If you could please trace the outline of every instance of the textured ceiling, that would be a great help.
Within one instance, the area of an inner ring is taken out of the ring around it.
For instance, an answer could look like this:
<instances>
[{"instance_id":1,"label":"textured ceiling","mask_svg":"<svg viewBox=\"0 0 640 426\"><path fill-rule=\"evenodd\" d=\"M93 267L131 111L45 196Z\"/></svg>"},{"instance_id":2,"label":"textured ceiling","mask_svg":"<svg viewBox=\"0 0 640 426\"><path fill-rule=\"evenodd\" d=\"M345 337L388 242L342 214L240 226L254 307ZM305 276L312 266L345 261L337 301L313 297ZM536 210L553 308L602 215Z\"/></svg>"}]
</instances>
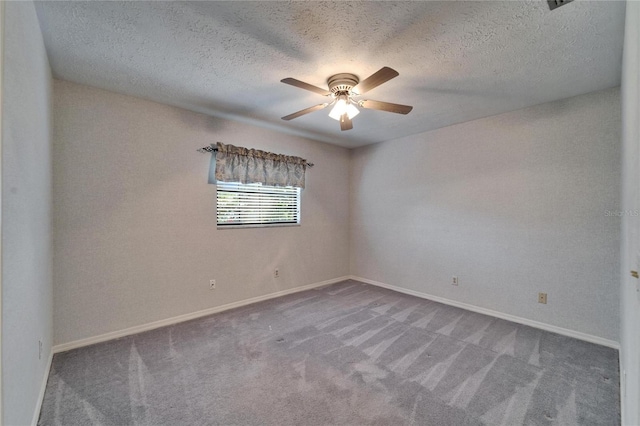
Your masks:
<instances>
[{"instance_id":1,"label":"textured ceiling","mask_svg":"<svg viewBox=\"0 0 640 426\"><path fill-rule=\"evenodd\" d=\"M577 0L551 12L544 0L529 1L435 2L77 2L46 1L36 5L54 77L215 115L240 120L348 147L388 140L482 117L615 86L620 82L625 2ZM281 78L292 77L325 88L327 76L346 71L365 78L385 65L396 69L401 75L366 94L365 98L412 105L415 109L407 116L365 109L353 121L355 129L341 133L338 122L328 117L328 110L312 113L285 123L279 117L325 101L322 96L280 83Z\"/></svg>"}]
</instances>

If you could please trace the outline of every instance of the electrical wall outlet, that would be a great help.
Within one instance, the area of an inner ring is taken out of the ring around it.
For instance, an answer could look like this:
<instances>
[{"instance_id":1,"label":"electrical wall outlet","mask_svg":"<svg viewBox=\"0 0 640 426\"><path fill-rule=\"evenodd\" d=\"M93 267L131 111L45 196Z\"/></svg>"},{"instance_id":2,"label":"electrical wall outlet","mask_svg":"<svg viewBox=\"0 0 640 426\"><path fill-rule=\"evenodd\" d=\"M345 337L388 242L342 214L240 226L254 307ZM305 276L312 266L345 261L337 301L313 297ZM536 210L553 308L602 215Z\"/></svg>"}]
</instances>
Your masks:
<instances>
[{"instance_id":1,"label":"electrical wall outlet","mask_svg":"<svg viewBox=\"0 0 640 426\"><path fill-rule=\"evenodd\" d=\"M38 346L38 356L39 360L42 359L43 344L41 339L40 341L39 339Z\"/></svg>"},{"instance_id":2,"label":"electrical wall outlet","mask_svg":"<svg viewBox=\"0 0 640 426\"><path fill-rule=\"evenodd\" d=\"M547 304L547 293L539 293L538 296L538 303L545 304Z\"/></svg>"},{"instance_id":3,"label":"electrical wall outlet","mask_svg":"<svg viewBox=\"0 0 640 426\"><path fill-rule=\"evenodd\" d=\"M458 286L458 277L453 275L451 284L455 286Z\"/></svg>"},{"instance_id":4,"label":"electrical wall outlet","mask_svg":"<svg viewBox=\"0 0 640 426\"><path fill-rule=\"evenodd\" d=\"M279 278L280 275L279 268L275 268L274 271L274 275L273 273L274 278Z\"/></svg>"},{"instance_id":5,"label":"electrical wall outlet","mask_svg":"<svg viewBox=\"0 0 640 426\"><path fill-rule=\"evenodd\" d=\"M210 290L214 290L216 287L216 281L215 279L211 279L210 282Z\"/></svg>"},{"instance_id":6,"label":"electrical wall outlet","mask_svg":"<svg viewBox=\"0 0 640 426\"><path fill-rule=\"evenodd\" d=\"M640 270L640 252L639 252L637 253L636 254L636 273L635 275L631 274L635 278L636 284L636 290L639 294L640 292L640 280L638 277L638 270Z\"/></svg>"}]
</instances>

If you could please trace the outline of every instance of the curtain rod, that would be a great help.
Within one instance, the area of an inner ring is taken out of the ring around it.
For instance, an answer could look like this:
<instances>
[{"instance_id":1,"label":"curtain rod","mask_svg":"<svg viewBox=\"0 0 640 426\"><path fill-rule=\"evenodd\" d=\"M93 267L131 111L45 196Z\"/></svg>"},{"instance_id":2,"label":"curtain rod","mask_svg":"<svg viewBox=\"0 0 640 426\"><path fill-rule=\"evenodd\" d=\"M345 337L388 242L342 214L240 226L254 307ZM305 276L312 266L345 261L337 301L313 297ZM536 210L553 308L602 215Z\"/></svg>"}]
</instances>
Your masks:
<instances>
[{"instance_id":1,"label":"curtain rod","mask_svg":"<svg viewBox=\"0 0 640 426\"><path fill-rule=\"evenodd\" d=\"M210 145L211 146L208 146L197 149L197 152L204 153L217 152L218 150L218 148L214 147ZM307 167L313 167L314 165L314 163L307 162Z\"/></svg>"}]
</instances>

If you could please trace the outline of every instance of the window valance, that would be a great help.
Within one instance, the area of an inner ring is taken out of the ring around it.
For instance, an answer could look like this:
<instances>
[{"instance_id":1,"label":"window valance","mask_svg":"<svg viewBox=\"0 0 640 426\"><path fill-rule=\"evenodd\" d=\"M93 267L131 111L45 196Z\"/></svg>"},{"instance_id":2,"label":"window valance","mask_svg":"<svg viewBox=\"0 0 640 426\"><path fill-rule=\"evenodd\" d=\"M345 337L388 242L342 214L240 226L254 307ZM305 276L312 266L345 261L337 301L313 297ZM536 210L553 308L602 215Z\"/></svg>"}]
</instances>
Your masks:
<instances>
[{"instance_id":1,"label":"window valance","mask_svg":"<svg viewBox=\"0 0 640 426\"><path fill-rule=\"evenodd\" d=\"M246 148L218 142L217 146L215 179L222 182L259 183L271 186L291 186L305 188L305 174L308 161L299 157L277 154L259 150Z\"/></svg>"}]
</instances>

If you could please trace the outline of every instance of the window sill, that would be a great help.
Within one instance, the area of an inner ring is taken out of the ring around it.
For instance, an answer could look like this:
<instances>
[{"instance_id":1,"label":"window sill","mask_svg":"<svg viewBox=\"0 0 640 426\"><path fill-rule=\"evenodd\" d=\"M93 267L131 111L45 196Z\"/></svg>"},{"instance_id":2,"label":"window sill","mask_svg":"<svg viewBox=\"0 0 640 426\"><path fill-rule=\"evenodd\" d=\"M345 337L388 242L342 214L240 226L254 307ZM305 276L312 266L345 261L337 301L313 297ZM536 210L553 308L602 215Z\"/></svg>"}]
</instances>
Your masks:
<instances>
[{"instance_id":1,"label":"window sill","mask_svg":"<svg viewBox=\"0 0 640 426\"><path fill-rule=\"evenodd\" d=\"M298 227L302 224L295 224L267 224L245 225L217 225L217 230L232 229L237 229L258 228L263 228L286 227Z\"/></svg>"}]
</instances>

